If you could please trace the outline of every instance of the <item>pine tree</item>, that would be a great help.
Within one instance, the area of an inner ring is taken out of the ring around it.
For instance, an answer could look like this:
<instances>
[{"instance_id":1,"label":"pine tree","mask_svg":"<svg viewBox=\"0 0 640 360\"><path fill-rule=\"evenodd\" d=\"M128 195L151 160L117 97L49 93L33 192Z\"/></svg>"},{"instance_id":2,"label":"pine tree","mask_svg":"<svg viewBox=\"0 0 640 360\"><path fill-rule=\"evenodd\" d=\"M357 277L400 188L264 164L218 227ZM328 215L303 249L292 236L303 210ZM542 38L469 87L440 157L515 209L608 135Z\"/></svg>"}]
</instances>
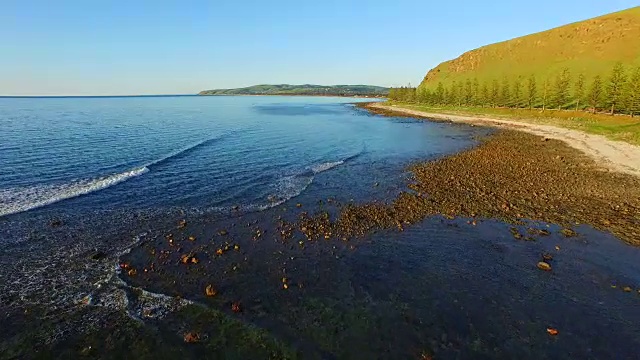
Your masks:
<instances>
[{"instance_id":1,"label":"pine tree","mask_svg":"<svg viewBox=\"0 0 640 360\"><path fill-rule=\"evenodd\" d=\"M521 106L522 86L522 78L519 76L515 79L513 87L513 104L516 108L520 108Z\"/></svg>"},{"instance_id":2,"label":"pine tree","mask_svg":"<svg viewBox=\"0 0 640 360\"><path fill-rule=\"evenodd\" d=\"M626 97L626 104L627 110L633 118L634 114L640 112L640 66L637 66L631 75L629 80L627 84Z\"/></svg>"},{"instance_id":3,"label":"pine tree","mask_svg":"<svg viewBox=\"0 0 640 360\"><path fill-rule=\"evenodd\" d=\"M574 86L574 99L576 102L576 111L580 110L579 109L580 103L584 97L584 91L585 79L583 74L579 74Z\"/></svg>"},{"instance_id":4,"label":"pine tree","mask_svg":"<svg viewBox=\"0 0 640 360\"><path fill-rule=\"evenodd\" d=\"M542 106L542 111L545 111L547 106L548 100L549 82L548 78L546 78L544 79L542 88L543 94L542 101L543 99Z\"/></svg>"},{"instance_id":5,"label":"pine tree","mask_svg":"<svg viewBox=\"0 0 640 360\"><path fill-rule=\"evenodd\" d=\"M500 96L501 101L500 101L502 106L509 107L510 103L510 88L509 79L505 76L504 78L503 76L501 98Z\"/></svg>"},{"instance_id":6,"label":"pine tree","mask_svg":"<svg viewBox=\"0 0 640 360\"><path fill-rule=\"evenodd\" d=\"M467 106L472 105L473 91L472 83L470 79L466 79L464 91L465 97L464 101Z\"/></svg>"},{"instance_id":7,"label":"pine tree","mask_svg":"<svg viewBox=\"0 0 640 360\"><path fill-rule=\"evenodd\" d=\"M482 85L481 89L479 102L483 107L487 105L490 101L490 97L489 90L488 86L486 82L483 82Z\"/></svg>"},{"instance_id":8,"label":"pine tree","mask_svg":"<svg viewBox=\"0 0 640 360\"><path fill-rule=\"evenodd\" d=\"M532 109L537 99L537 90L536 79L534 75L531 75L527 81L526 98L530 111Z\"/></svg>"},{"instance_id":9,"label":"pine tree","mask_svg":"<svg viewBox=\"0 0 640 360\"><path fill-rule=\"evenodd\" d=\"M568 102L569 96L569 91L571 76L568 68L565 67L556 77L554 89L554 98L555 104L559 111Z\"/></svg>"},{"instance_id":10,"label":"pine tree","mask_svg":"<svg viewBox=\"0 0 640 360\"><path fill-rule=\"evenodd\" d=\"M457 105L461 107L464 100L464 84L461 80L457 85L458 87L457 91L458 97L458 101Z\"/></svg>"},{"instance_id":11,"label":"pine tree","mask_svg":"<svg viewBox=\"0 0 640 360\"><path fill-rule=\"evenodd\" d=\"M611 75L608 81L607 90L607 102L611 107L611 115L613 115L615 111L616 106L620 105L620 103L623 97L623 91L625 84L625 77L624 68L621 62L617 62L612 71Z\"/></svg>"},{"instance_id":12,"label":"pine tree","mask_svg":"<svg viewBox=\"0 0 640 360\"><path fill-rule=\"evenodd\" d=\"M490 102L493 107L497 107L499 98L500 96L500 87L498 82L495 78L492 82L490 97Z\"/></svg>"},{"instance_id":13,"label":"pine tree","mask_svg":"<svg viewBox=\"0 0 640 360\"><path fill-rule=\"evenodd\" d=\"M445 91L442 82L439 82L437 86L434 98L436 104L443 104L445 99Z\"/></svg>"},{"instance_id":14,"label":"pine tree","mask_svg":"<svg viewBox=\"0 0 640 360\"><path fill-rule=\"evenodd\" d=\"M594 114L601 103L602 99L603 91L601 78L598 74L594 79L591 85L588 95L588 100Z\"/></svg>"},{"instance_id":15,"label":"pine tree","mask_svg":"<svg viewBox=\"0 0 640 360\"><path fill-rule=\"evenodd\" d=\"M454 105L454 106L458 104L459 95L457 83L455 80L452 84L451 89L449 94L450 100L449 104Z\"/></svg>"},{"instance_id":16,"label":"pine tree","mask_svg":"<svg viewBox=\"0 0 640 360\"><path fill-rule=\"evenodd\" d=\"M477 106L479 103L479 98L480 94L479 91L480 91L479 87L479 83L476 77L475 79L474 77L472 85L473 91L472 101L472 105Z\"/></svg>"}]
</instances>

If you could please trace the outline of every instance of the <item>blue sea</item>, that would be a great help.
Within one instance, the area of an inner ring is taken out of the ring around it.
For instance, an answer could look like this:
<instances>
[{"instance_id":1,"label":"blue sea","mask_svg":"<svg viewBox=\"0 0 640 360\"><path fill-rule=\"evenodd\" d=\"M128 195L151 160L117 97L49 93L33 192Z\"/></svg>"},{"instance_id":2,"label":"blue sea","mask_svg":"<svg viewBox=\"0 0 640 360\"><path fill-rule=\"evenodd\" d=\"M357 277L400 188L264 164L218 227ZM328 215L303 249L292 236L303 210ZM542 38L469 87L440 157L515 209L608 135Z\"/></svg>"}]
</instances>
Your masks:
<instances>
[{"instance_id":1,"label":"blue sea","mask_svg":"<svg viewBox=\"0 0 640 360\"><path fill-rule=\"evenodd\" d=\"M349 163L373 163L390 166L403 165L413 160L451 153L469 146L473 131L468 128L406 120L399 121L376 119L348 103L354 99L294 97L182 97L36 98L0 99L0 217L30 211L91 213L97 210L147 209L160 210L168 208L213 212L238 207L249 210L261 210L297 196L309 187L317 174L334 170Z\"/></svg>"},{"instance_id":2,"label":"blue sea","mask_svg":"<svg viewBox=\"0 0 640 360\"><path fill-rule=\"evenodd\" d=\"M319 97L236 97L164 96L158 97L0 98L0 358L279 358L266 350L273 339L302 358L339 359L491 359L636 359L640 349L640 250L585 225L575 226L580 236L566 239L557 225L540 223L505 224L497 220L431 217L401 230L376 231L360 238L310 240L295 234L290 240L283 237L293 222L315 214L336 216L336 206L391 201L413 181L408 167L415 162L435 160L476 146L494 131L483 127L374 115L352 104L366 99ZM511 226L524 233L531 227L547 229L551 235L531 241L517 241L511 234ZM553 272L541 272L535 266L542 253L554 253ZM182 335L197 330L201 344L186 343ZM205 294L208 283L217 289L214 297ZM559 329L558 336L549 336L548 328Z\"/></svg>"}]
</instances>

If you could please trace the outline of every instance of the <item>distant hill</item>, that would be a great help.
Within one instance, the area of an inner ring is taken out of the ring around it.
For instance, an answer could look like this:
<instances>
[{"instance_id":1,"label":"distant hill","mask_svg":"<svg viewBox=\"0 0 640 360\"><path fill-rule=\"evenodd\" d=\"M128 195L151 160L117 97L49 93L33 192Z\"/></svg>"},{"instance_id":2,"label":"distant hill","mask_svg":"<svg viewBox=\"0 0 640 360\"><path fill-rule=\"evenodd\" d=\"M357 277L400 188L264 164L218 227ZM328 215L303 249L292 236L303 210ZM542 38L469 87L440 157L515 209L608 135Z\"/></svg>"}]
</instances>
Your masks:
<instances>
[{"instance_id":1,"label":"distant hill","mask_svg":"<svg viewBox=\"0 0 640 360\"><path fill-rule=\"evenodd\" d=\"M476 79L481 83L500 79L535 76L539 84L546 79L551 79L566 67L574 77L582 73L588 80L598 75L608 77L615 63L620 62L627 68L640 65L640 7L635 7L630 9L575 23L545 31L482 47L465 53L456 59L444 62L428 72L419 88L433 90L441 83L447 88L455 81L459 83Z\"/></svg>"},{"instance_id":2,"label":"distant hill","mask_svg":"<svg viewBox=\"0 0 640 360\"><path fill-rule=\"evenodd\" d=\"M384 87L364 85L337 85L333 86L313 85L306 84L304 85L296 85L283 84L279 85L257 85L243 88L206 90L199 93L199 95L298 95L321 96L361 96L384 97L389 93L389 89Z\"/></svg>"}]
</instances>

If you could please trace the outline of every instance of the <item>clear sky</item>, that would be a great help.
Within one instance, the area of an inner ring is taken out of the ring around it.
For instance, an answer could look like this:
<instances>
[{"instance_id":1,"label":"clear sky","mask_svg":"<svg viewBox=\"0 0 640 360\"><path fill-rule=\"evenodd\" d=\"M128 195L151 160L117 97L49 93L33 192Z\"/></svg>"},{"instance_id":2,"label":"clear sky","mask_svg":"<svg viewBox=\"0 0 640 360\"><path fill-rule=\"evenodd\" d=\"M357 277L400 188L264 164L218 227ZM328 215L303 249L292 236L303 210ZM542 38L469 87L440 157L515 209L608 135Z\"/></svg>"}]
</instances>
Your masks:
<instances>
[{"instance_id":1,"label":"clear sky","mask_svg":"<svg viewBox=\"0 0 640 360\"><path fill-rule=\"evenodd\" d=\"M638 5L638 0L504 0L488 1L470 0L448 1L400 0L335 1L331 0L308 1L256 0L215 1L191 0L174 1L154 0L0 0L0 95L78 95L195 93L203 89L235 87L266 83L366 84L390 86L417 84L431 67L473 48Z\"/></svg>"}]
</instances>

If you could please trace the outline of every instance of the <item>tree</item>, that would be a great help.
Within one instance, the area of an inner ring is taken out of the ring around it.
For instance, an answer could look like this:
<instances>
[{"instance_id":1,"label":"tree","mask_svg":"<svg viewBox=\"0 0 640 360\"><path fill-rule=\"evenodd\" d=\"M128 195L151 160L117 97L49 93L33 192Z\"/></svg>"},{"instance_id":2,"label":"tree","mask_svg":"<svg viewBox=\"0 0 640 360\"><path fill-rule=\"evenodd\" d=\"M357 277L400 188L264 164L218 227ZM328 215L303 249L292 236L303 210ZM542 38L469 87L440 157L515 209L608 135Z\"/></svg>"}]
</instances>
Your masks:
<instances>
[{"instance_id":1,"label":"tree","mask_svg":"<svg viewBox=\"0 0 640 360\"><path fill-rule=\"evenodd\" d=\"M458 104L459 95L458 88L456 81L455 80L452 84L449 94L450 99L449 104L454 105L454 106Z\"/></svg>"},{"instance_id":2,"label":"tree","mask_svg":"<svg viewBox=\"0 0 640 360\"><path fill-rule=\"evenodd\" d=\"M482 85L481 89L479 102L483 107L489 103L490 101L490 97L489 88L486 82L483 82Z\"/></svg>"},{"instance_id":3,"label":"tree","mask_svg":"<svg viewBox=\"0 0 640 360\"><path fill-rule=\"evenodd\" d=\"M472 83L470 79L467 79L465 83L464 92L464 101L466 105L472 105L473 93L473 88Z\"/></svg>"},{"instance_id":4,"label":"tree","mask_svg":"<svg viewBox=\"0 0 640 360\"><path fill-rule=\"evenodd\" d=\"M607 85L607 102L611 107L611 115L614 115L615 109L620 103L623 97L623 91L625 84L625 76L623 64L619 62L615 64L613 69Z\"/></svg>"},{"instance_id":5,"label":"tree","mask_svg":"<svg viewBox=\"0 0 640 360\"><path fill-rule=\"evenodd\" d=\"M472 100L472 105L477 106L479 102L479 95L480 97L479 88L479 83L477 79L478 78L474 78L472 84L473 91Z\"/></svg>"},{"instance_id":6,"label":"tree","mask_svg":"<svg viewBox=\"0 0 640 360\"><path fill-rule=\"evenodd\" d=\"M554 92L554 98L555 104L559 110L568 102L569 96L569 90L571 77L569 69L565 67L556 77L555 81Z\"/></svg>"},{"instance_id":7,"label":"tree","mask_svg":"<svg viewBox=\"0 0 640 360\"><path fill-rule=\"evenodd\" d=\"M574 99L576 102L576 112L577 110L578 112L580 103L584 97L584 90L585 92L584 85L585 79L583 74L579 74L574 85Z\"/></svg>"},{"instance_id":8,"label":"tree","mask_svg":"<svg viewBox=\"0 0 640 360\"><path fill-rule=\"evenodd\" d=\"M492 82L490 97L490 102L493 107L496 107L499 99L500 93L500 87L498 82L495 78Z\"/></svg>"},{"instance_id":9,"label":"tree","mask_svg":"<svg viewBox=\"0 0 640 360\"><path fill-rule=\"evenodd\" d=\"M521 102L522 92L522 80L521 76L519 76L515 79L513 87L513 104L516 108L520 108L522 101Z\"/></svg>"},{"instance_id":10,"label":"tree","mask_svg":"<svg viewBox=\"0 0 640 360\"><path fill-rule=\"evenodd\" d=\"M601 76L597 75L594 79L591 85L588 96L588 100L594 114L601 103L602 99L603 92Z\"/></svg>"},{"instance_id":11,"label":"tree","mask_svg":"<svg viewBox=\"0 0 640 360\"><path fill-rule=\"evenodd\" d=\"M500 98L501 102L500 100L502 106L509 107L510 103L510 88L509 79L505 76L503 77L502 86L502 90Z\"/></svg>"},{"instance_id":12,"label":"tree","mask_svg":"<svg viewBox=\"0 0 640 360\"><path fill-rule=\"evenodd\" d=\"M640 66L637 66L631 75L629 80L627 84L626 99L626 104L627 110L632 117L633 117L635 113L640 112Z\"/></svg>"},{"instance_id":13,"label":"tree","mask_svg":"<svg viewBox=\"0 0 640 360\"><path fill-rule=\"evenodd\" d=\"M542 111L545 111L546 109L548 98L549 85L549 81L548 78L544 78L546 79L543 82L542 91L543 89L543 94L542 101L543 99L542 106Z\"/></svg>"},{"instance_id":14,"label":"tree","mask_svg":"<svg viewBox=\"0 0 640 360\"><path fill-rule=\"evenodd\" d=\"M527 81L526 98L530 110L531 110L537 99L537 90L536 79L534 75L532 74Z\"/></svg>"},{"instance_id":15,"label":"tree","mask_svg":"<svg viewBox=\"0 0 640 360\"><path fill-rule=\"evenodd\" d=\"M444 102L445 91L442 82L439 82L436 89L434 99L435 103L439 104L443 104Z\"/></svg>"},{"instance_id":16,"label":"tree","mask_svg":"<svg viewBox=\"0 0 640 360\"><path fill-rule=\"evenodd\" d=\"M458 97L458 101L457 105L461 107L464 99L464 84L461 80L457 85L458 87L457 91Z\"/></svg>"}]
</instances>

